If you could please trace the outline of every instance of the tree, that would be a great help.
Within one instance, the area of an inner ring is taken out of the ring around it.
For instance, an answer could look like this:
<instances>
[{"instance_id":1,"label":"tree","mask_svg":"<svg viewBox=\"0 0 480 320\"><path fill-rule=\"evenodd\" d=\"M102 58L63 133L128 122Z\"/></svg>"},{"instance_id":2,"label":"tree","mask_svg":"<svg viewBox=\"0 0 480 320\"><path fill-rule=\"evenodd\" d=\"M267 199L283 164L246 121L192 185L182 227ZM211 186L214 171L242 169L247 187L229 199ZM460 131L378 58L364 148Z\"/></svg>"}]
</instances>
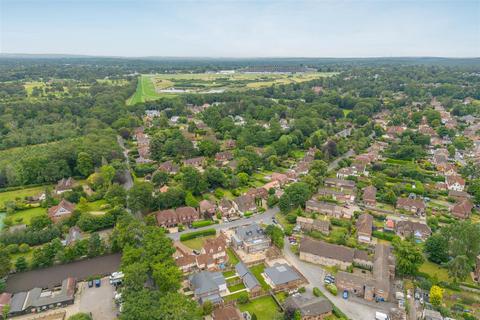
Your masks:
<instances>
[{"instance_id":1,"label":"tree","mask_svg":"<svg viewBox=\"0 0 480 320\"><path fill-rule=\"evenodd\" d=\"M10 271L11 266L10 255L6 249L1 243L0 245L0 279L5 277Z\"/></svg>"},{"instance_id":2,"label":"tree","mask_svg":"<svg viewBox=\"0 0 480 320\"><path fill-rule=\"evenodd\" d=\"M16 261L15 265L15 269L17 272L21 272L27 270L28 268L28 264L25 258L26 257L20 256Z\"/></svg>"},{"instance_id":3,"label":"tree","mask_svg":"<svg viewBox=\"0 0 480 320\"><path fill-rule=\"evenodd\" d=\"M9 304L5 304L7 305L3 305L2 310L2 315L3 319L7 319L8 315L10 312L10 308L11 308Z\"/></svg>"},{"instance_id":4,"label":"tree","mask_svg":"<svg viewBox=\"0 0 480 320\"><path fill-rule=\"evenodd\" d=\"M153 278L156 284L160 291L165 292L176 292L180 288L180 284L182 276L182 273L176 265L171 262L167 263L159 263L153 266Z\"/></svg>"},{"instance_id":5,"label":"tree","mask_svg":"<svg viewBox=\"0 0 480 320\"><path fill-rule=\"evenodd\" d=\"M32 217L31 219L30 226L33 230L41 230L48 226L52 224L52 222L46 213L41 215Z\"/></svg>"},{"instance_id":6,"label":"tree","mask_svg":"<svg viewBox=\"0 0 480 320\"><path fill-rule=\"evenodd\" d=\"M269 235L272 240L272 243L280 249L283 249L284 245L284 234L282 230L278 227L273 225L268 225L266 229L265 230L266 234Z\"/></svg>"},{"instance_id":7,"label":"tree","mask_svg":"<svg viewBox=\"0 0 480 320\"><path fill-rule=\"evenodd\" d=\"M418 273L419 266L423 263L424 259L422 254L420 251L412 242L404 240L400 240L399 238L395 238L392 242L394 248L394 252L396 259L396 270L399 275L408 275L412 276Z\"/></svg>"},{"instance_id":8,"label":"tree","mask_svg":"<svg viewBox=\"0 0 480 320\"><path fill-rule=\"evenodd\" d=\"M286 213L295 208L304 206L306 201L310 198L311 194L309 185L303 182L298 182L292 184L286 188L284 194L280 198L279 202L279 206L282 212Z\"/></svg>"},{"instance_id":9,"label":"tree","mask_svg":"<svg viewBox=\"0 0 480 320\"><path fill-rule=\"evenodd\" d=\"M110 165L105 165L100 168L100 172L104 180L104 182L108 187L112 182L112 181L115 176L116 171L114 167Z\"/></svg>"},{"instance_id":10,"label":"tree","mask_svg":"<svg viewBox=\"0 0 480 320\"><path fill-rule=\"evenodd\" d=\"M449 258L448 249L448 242L446 238L442 235L438 233L435 233L426 240L425 247L425 251L429 260L435 263L439 264L447 262Z\"/></svg>"},{"instance_id":11,"label":"tree","mask_svg":"<svg viewBox=\"0 0 480 320\"><path fill-rule=\"evenodd\" d=\"M152 183L157 187L165 185L168 181L169 179L169 175L167 172L160 170L158 170L153 174L152 179Z\"/></svg>"},{"instance_id":12,"label":"tree","mask_svg":"<svg viewBox=\"0 0 480 320\"><path fill-rule=\"evenodd\" d=\"M87 254L89 258L101 255L103 253L104 249L104 245L98 233L93 233L88 240L88 254Z\"/></svg>"},{"instance_id":13,"label":"tree","mask_svg":"<svg viewBox=\"0 0 480 320\"><path fill-rule=\"evenodd\" d=\"M209 140L203 140L198 143L198 148L201 154L207 157L211 157L217 153L220 149L219 144Z\"/></svg>"},{"instance_id":14,"label":"tree","mask_svg":"<svg viewBox=\"0 0 480 320\"><path fill-rule=\"evenodd\" d=\"M430 303L435 306L437 307L441 306L443 298L443 290L441 287L434 285L430 288L429 298L430 296Z\"/></svg>"},{"instance_id":15,"label":"tree","mask_svg":"<svg viewBox=\"0 0 480 320\"><path fill-rule=\"evenodd\" d=\"M126 205L127 199L127 193L126 191L122 186L117 183L114 183L109 186L104 198L110 205L115 206L119 206L123 207Z\"/></svg>"},{"instance_id":16,"label":"tree","mask_svg":"<svg viewBox=\"0 0 480 320\"><path fill-rule=\"evenodd\" d=\"M211 301L208 300L204 302L202 306L203 314L205 316L206 316L210 315L213 311L213 305Z\"/></svg>"},{"instance_id":17,"label":"tree","mask_svg":"<svg viewBox=\"0 0 480 320\"><path fill-rule=\"evenodd\" d=\"M253 173L254 167L249 159L245 157L242 157L238 159L237 171L239 172L243 172L249 175L250 175Z\"/></svg>"},{"instance_id":18,"label":"tree","mask_svg":"<svg viewBox=\"0 0 480 320\"><path fill-rule=\"evenodd\" d=\"M459 255L454 258L454 259L449 261L447 265L448 267L448 273L450 277L451 278L456 282L465 280L465 279L469 274L471 270L468 257L464 255Z\"/></svg>"},{"instance_id":19,"label":"tree","mask_svg":"<svg viewBox=\"0 0 480 320\"><path fill-rule=\"evenodd\" d=\"M203 176L201 175L199 171L194 168L190 166L186 166L181 169L181 180L183 188L190 191L194 194L198 195L207 189L207 183Z\"/></svg>"},{"instance_id":20,"label":"tree","mask_svg":"<svg viewBox=\"0 0 480 320\"><path fill-rule=\"evenodd\" d=\"M199 206L199 202L198 201L193 195L191 192L187 192L185 199L185 204L188 206L196 208Z\"/></svg>"},{"instance_id":21,"label":"tree","mask_svg":"<svg viewBox=\"0 0 480 320\"><path fill-rule=\"evenodd\" d=\"M153 189L153 185L148 182L136 182L128 192L128 206L133 212L137 212L144 213L149 211L152 206L153 202L153 195L152 197Z\"/></svg>"},{"instance_id":22,"label":"tree","mask_svg":"<svg viewBox=\"0 0 480 320\"><path fill-rule=\"evenodd\" d=\"M91 155L85 152L79 152L77 158L77 165L76 169L82 176L87 177L94 171L94 163L92 158Z\"/></svg>"}]
</instances>

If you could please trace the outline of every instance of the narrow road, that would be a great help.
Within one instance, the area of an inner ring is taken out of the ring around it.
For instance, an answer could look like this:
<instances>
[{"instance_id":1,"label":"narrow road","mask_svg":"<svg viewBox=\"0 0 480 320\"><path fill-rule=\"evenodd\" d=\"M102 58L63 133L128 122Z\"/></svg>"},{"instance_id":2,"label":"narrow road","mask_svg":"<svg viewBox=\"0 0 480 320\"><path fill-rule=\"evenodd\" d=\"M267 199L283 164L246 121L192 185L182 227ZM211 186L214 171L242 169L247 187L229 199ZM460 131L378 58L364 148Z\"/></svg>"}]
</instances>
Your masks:
<instances>
[{"instance_id":1,"label":"narrow road","mask_svg":"<svg viewBox=\"0 0 480 320\"><path fill-rule=\"evenodd\" d=\"M189 232L202 230L214 228L216 230L224 230L250 224L254 222L266 224L272 224L272 219L279 210L277 206L273 208L268 209L263 213L254 215L248 218L241 219L229 222L216 224L208 226L195 229L191 229L180 232L167 234L173 241L178 241L181 235Z\"/></svg>"},{"instance_id":2,"label":"narrow road","mask_svg":"<svg viewBox=\"0 0 480 320\"><path fill-rule=\"evenodd\" d=\"M133 185L133 179L130 170L131 170L130 165L128 159L128 149L126 149L123 138L121 136L117 135L117 141L119 145L122 149L125 160L127 166L127 170L124 171L124 178L125 182L123 186L128 191Z\"/></svg>"},{"instance_id":3,"label":"narrow road","mask_svg":"<svg viewBox=\"0 0 480 320\"><path fill-rule=\"evenodd\" d=\"M340 161L346 158L348 158L354 155L355 153L353 149L351 149L333 161L328 165L328 171L335 169Z\"/></svg>"},{"instance_id":4,"label":"narrow road","mask_svg":"<svg viewBox=\"0 0 480 320\"><path fill-rule=\"evenodd\" d=\"M394 304L384 302L380 303L370 302L357 297L351 296L347 300L343 299L340 292L338 296L334 296L325 289L323 280L326 272L321 266L302 261L291 251L288 239L285 242L284 254L285 258L305 276L309 282L307 286L311 291L314 287L318 287L324 295L328 297L332 303L340 309L349 319L356 320L364 320L375 319L375 311L381 311L387 313Z\"/></svg>"}]
</instances>

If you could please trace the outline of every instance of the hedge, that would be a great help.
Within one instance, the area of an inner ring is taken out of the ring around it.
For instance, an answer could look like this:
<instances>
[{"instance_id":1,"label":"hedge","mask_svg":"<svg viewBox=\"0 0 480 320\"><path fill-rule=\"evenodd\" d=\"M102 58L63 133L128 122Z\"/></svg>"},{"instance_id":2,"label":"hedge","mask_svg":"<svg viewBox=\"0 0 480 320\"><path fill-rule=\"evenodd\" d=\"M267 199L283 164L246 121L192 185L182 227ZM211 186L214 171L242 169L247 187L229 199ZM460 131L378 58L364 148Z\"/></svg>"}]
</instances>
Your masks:
<instances>
[{"instance_id":1,"label":"hedge","mask_svg":"<svg viewBox=\"0 0 480 320\"><path fill-rule=\"evenodd\" d=\"M192 227L196 229L197 228L199 228L207 226L214 224L215 223L211 220L199 220L201 221L196 221L192 222Z\"/></svg>"},{"instance_id":2,"label":"hedge","mask_svg":"<svg viewBox=\"0 0 480 320\"><path fill-rule=\"evenodd\" d=\"M338 292L338 291L337 287L333 284L329 284L325 286L326 288L332 295L337 296Z\"/></svg>"},{"instance_id":3,"label":"hedge","mask_svg":"<svg viewBox=\"0 0 480 320\"><path fill-rule=\"evenodd\" d=\"M392 233L387 233L379 231L373 231L372 234L375 237L383 240L392 241L395 235Z\"/></svg>"},{"instance_id":4,"label":"hedge","mask_svg":"<svg viewBox=\"0 0 480 320\"><path fill-rule=\"evenodd\" d=\"M216 234L216 230L212 228L211 229L201 230L183 234L180 237L180 241L184 241L194 239L200 237L212 235L214 235Z\"/></svg>"}]
</instances>

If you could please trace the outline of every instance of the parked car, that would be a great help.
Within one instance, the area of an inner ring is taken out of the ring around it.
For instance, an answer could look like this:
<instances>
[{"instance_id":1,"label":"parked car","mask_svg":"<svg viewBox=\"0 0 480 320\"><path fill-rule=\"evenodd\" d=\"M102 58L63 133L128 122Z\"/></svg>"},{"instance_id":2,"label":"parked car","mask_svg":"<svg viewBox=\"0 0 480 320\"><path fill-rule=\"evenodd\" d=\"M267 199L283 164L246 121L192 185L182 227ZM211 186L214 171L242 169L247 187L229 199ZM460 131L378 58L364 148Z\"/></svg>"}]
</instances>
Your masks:
<instances>
[{"instance_id":1,"label":"parked car","mask_svg":"<svg viewBox=\"0 0 480 320\"><path fill-rule=\"evenodd\" d=\"M101 280L100 279L96 279L95 282L95 287L100 287L101 285Z\"/></svg>"},{"instance_id":2,"label":"parked car","mask_svg":"<svg viewBox=\"0 0 480 320\"><path fill-rule=\"evenodd\" d=\"M94 284L92 280L91 280L89 281L88 282L88 287L91 288L92 288Z\"/></svg>"},{"instance_id":3,"label":"parked car","mask_svg":"<svg viewBox=\"0 0 480 320\"><path fill-rule=\"evenodd\" d=\"M347 290L344 290L343 293L343 297L344 299L348 299L348 297L349 295Z\"/></svg>"},{"instance_id":4,"label":"parked car","mask_svg":"<svg viewBox=\"0 0 480 320\"><path fill-rule=\"evenodd\" d=\"M332 282L329 278L325 278L324 280L325 284L331 284Z\"/></svg>"}]
</instances>

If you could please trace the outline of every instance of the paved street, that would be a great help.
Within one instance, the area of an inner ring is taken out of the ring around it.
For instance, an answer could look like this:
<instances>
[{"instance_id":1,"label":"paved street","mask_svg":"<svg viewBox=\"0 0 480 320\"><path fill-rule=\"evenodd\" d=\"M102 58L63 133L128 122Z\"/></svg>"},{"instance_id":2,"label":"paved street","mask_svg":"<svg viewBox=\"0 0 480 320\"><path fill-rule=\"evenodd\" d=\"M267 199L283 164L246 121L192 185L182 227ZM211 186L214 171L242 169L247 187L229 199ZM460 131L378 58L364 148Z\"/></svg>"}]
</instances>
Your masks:
<instances>
[{"instance_id":1,"label":"paved street","mask_svg":"<svg viewBox=\"0 0 480 320\"><path fill-rule=\"evenodd\" d=\"M333 161L328 165L328 169L329 171L334 170L337 166L340 160L345 159L350 157L354 155L355 155L355 153L353 149L350 149L344 154L339 157Z\"/></svg>"},{"instance_id":2,"label":"paved street","mask_svg":"<svg viewBox=\"0 0 480 320\"><path fill-rule=\"evenodd\" d=\"M366 320L375 319L375 312L378 311L388 312L394 305L391 303L379 303L371 302L355 297L350 296L347 300L343 299L340 294L336 296L331 295L323 286L323 280L325 272L320 266L301 261L290 249L290 245L287 239L284 251L285 258L305 276L309 282L308 288L311 290L313 287L317 287L343 312L347 315L349 319L356 320Z\"/></svg>"},{"instance_id":3,"label":"paved street","mask_svg":"<svg viewBox=\"0 0 480 320\"><path fill-rule=\"evenodd\" d=\"M124 187L127 191L128 190L133 186L133 179L130 172L130 167L128 159L128 151L125 146L123 138L121 136L117 136L117 141L119 145L122 149L124 157L125 157L125 161L127 165L128 170L125 170L124 175L124 181L125 179Z\"/></svg>"},{"instance_id":4,"label":"paved street","mask_svg":"<svg viewBox=\"0 0 480 320\"><path fill-rule=\"evenodd\" d=\"M180 232L168 234L168 235L172 240L177 241L179 240L181 234L189 233L189 232L202 230L209 229L213 228L217 230L223 230L253 223L254 222L268 224L272 224L272 218L275 214L279 212L278 207L267 209L264 213L260 214L256 214L248 218L241 219L225 223L221 223L195 229L190 229Z\"/></svg>"}]
</instances>

